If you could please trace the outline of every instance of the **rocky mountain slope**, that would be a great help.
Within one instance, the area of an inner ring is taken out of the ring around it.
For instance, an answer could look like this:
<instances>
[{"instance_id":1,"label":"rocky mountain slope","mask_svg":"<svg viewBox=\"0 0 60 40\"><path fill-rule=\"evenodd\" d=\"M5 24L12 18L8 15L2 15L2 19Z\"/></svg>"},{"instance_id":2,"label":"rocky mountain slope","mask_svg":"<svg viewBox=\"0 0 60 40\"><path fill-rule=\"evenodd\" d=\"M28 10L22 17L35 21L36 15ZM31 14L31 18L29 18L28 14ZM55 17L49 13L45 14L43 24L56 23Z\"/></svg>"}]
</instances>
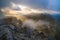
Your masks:
<instances>
[{"instance_id":1,"label":"rocky mountain slope","mask_svg":"<svg viewBox=\"0 0 60 40\"><path fill-rule=\"evenodd\" d=\"M55 28L55 21L54 18L51 17L51 15L48 14L25 15L23 16L23 19L21 20L21 17L19 16L19 20L18 17L12 16L9 17L8 16L2 19L0 19L0 40L56 40L56 28ZM25 19L24 19L25 18ZM22 20L23 20L23 21ZM57 40L58 40L58 39Z\"/></svg>"}]
</instances>

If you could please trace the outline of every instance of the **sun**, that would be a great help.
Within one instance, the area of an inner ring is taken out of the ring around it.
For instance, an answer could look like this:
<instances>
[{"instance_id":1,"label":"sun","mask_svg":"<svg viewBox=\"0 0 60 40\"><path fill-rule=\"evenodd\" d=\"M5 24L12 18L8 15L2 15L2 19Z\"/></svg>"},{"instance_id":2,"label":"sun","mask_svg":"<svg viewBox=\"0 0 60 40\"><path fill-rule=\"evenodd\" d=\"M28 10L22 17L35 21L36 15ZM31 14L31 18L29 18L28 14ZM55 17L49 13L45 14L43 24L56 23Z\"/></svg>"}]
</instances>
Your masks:
<instances>
[{"instance_id":1,"label":"sun","mask_svg":"<svg viewBox=\"0 0 60 40\"><path fill-rule=\"evenodd\" d=\"M27 8L27 7L20 5L18 5L16 6L22 9Z\"/></svg>"}]
</instances>

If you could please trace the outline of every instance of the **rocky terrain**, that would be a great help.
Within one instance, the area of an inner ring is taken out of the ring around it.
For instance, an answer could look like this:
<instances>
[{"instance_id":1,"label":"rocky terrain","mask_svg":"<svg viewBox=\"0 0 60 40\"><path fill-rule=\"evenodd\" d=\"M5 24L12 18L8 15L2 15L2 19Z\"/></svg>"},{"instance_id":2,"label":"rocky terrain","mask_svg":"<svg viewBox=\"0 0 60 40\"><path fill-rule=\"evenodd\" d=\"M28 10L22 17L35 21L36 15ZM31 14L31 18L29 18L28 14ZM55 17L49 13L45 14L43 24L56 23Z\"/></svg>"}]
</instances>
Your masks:
<instances>
[{"instance_id":1,"label":"rocky terrain","mask_svg":"<svg viewBox=\"0 0 60 40\"><path fill-rule=\"evenodd\" d=\"M18 18L14 16L6 17L2 19L0 19L0 40L60 40L58 39L56 33L57 35L56 30L55 21L53 17L52 19L52 16L48 14L37 14L35 15L24 15L23 17L27 19L23 19L23 20L22 22L20 15L19 18L21 19L16 19Z\"/></svg>"}]
</instances>

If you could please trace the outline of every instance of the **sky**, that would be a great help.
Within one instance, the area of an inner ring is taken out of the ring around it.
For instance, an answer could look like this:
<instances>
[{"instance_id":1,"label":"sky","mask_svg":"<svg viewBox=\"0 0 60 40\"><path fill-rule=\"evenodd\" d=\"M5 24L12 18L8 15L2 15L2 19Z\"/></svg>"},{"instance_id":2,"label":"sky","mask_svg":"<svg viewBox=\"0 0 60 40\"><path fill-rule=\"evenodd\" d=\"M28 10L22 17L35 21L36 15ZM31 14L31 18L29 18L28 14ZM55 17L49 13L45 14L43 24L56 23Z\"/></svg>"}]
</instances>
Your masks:
<instances>
[{"instance_id":1,"label":"sky","mask_svg":"<svg viewBox=\"0 0 60 40\"><path fill-rule=\"evenodd\" d=\"M35 5L36 7L45 6L47 3L47 1L45 0L46 1L42 0L0 0L0 7L3 7L11 5L10 4L10 2L14 2L20 4L26 5L34 7Z\"/></svg>"},{"instance_id":2,"label":"sky","mask_svg":"<svg viewBox=\"0 0 60 40\"><path fill-rule=\"evenodd\" d=\"M41 9L39 8L47 9L51 10L60 11L60 0L0 0L0 8L7 7L7 6L11 6L11 2L18 4L25 5L30 6L28 7L34 8Z\"/></svg>"}]
</instances>

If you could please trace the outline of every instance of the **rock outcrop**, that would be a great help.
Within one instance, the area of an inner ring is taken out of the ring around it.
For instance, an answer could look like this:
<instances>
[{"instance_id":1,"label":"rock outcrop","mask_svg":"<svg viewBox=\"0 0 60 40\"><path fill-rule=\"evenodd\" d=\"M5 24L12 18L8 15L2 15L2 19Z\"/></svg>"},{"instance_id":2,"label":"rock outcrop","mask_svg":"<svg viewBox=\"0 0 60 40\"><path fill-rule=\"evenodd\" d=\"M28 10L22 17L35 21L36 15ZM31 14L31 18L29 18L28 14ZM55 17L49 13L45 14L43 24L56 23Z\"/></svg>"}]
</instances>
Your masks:
<instances>
[{"instance_id":1,"label":"rock outcrop","mask_svg":"<svg viewBox=\"0 0 60 40\"><path fill-rule=\"evenodd\" d=\"M57 40L55 39L55 32L56 32L53 25L50 23L51 21L48 20L49 17L48 16L46 17L41 15L41 17L39 17L39 18L37 16L36 19L33 20L32 18L29 19L28 17L27 20L24 21L22 21L20 19L18 20L17 17L7 17L8 18L0 19L1 21L0 21L0 40ZM47 18L45 21L44 19ZM38 21L36 20L38 18ZM43 16L43 19L42 19ZM27 16L26 16L27 17ZM44 17L45 17L45 18ZM48 17L48 18L47 17ZM40 18L40 19L39 18ZM42 20L41 19L42 19Z\"/></svg>"}]
</instances>

